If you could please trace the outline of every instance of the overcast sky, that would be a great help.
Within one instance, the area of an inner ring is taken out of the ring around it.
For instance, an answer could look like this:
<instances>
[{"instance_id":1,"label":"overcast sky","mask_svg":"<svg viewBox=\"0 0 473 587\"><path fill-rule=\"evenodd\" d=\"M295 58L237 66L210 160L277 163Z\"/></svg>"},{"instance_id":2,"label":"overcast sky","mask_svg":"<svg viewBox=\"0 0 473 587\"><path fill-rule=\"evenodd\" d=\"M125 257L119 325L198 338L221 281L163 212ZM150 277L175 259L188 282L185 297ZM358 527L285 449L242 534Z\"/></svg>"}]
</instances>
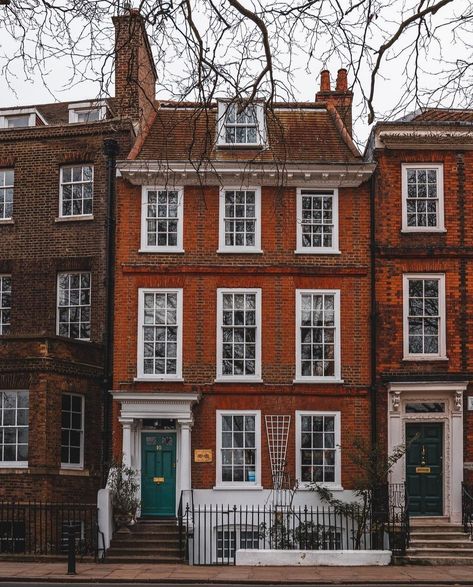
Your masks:
<instances>
[{"instance_id":1,"label":"overcast sky","mask_svg":"<svg viewBox=\"0 0 473 587\"><path fill-rule=\"evenodd\" d=\"M19 60L12 69L15 77L10 79L13 87L9 87L4 78L0 78L1 107L46 103L57 100L62 101L87 99L96 97L99 90L99 83L85 80L64 90L72 73L67 57L63 58L48 62L46 76L40 76L38 70L30 79L26 80ZM405 75L401 58L384 62L382 70L382 77L378 78L377 87L376 110L381 119L395 107L399 99L401 82ZM314 59L311 63L311 71L305 71L305 56L301 54L294 64L293 70L295 75L294 94L302 101L313 100L319 85L319 75L323 64ZM450 33L444 30L439 33L440 44L431 46L427 60L423 65L425 72L420 76L426 85L434 85L435 81L430 74L438 67L440 60L454 61L458 50ZM365 141L370 129L365 116L359 118L361 94L355 90L355 115L356 123L355 132L360 141ZM0 61L11 55L18 45L10 36L2 34L0 22ZM463 9L471 4L466 0L455 0L454 5L447 7L443 15L444 19L455 14L461 14ZM167 63L168 70L177 74L182 67L182 62ZM334 61L328 64L332 72L332 82L338 68L347 64ZM398 26L399 14L394 7L392 13L392 25L394 29ZM360 72L362 79L368 84L370 72L366 68ZM106 70L110 71L111 63L107 64ZM449 101L445 106L451 106L453 102ZM158 93L158 97L169 97Z\"/></svg>"}]
</instances>

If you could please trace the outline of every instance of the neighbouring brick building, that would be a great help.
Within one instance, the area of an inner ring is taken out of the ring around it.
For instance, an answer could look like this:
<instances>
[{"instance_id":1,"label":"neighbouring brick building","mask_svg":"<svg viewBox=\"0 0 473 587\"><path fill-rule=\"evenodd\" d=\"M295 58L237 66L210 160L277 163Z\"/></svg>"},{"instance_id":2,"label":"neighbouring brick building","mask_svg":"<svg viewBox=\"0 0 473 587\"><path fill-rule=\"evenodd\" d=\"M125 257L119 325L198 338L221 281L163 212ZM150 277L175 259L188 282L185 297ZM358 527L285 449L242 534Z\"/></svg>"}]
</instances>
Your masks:
<instances>
[{"instance_id":1,"label":"neighbouring brick building","mask_svg":"<svg viewBox=\"0 0 473 587\"><path fill-rule=\"evenodd\" d=\"M453 523L462 520L462 479L471 481L473 418L471 414L471 377L473 366L471 351L473 307L471 303L473 234L470 228L473 221L471 194L473 187L473 113L469 111L445 110L427 110L398 121L378 123L372 132L368 152L377 164L374 187L376 258L376 327L377 407L380 436L391 451L396 445L410 442L406 457L397 463L391 474L391 483L407 482L411 515L447 516Z\"/></svg>"},{"instance_id":2,"label":"neighbouring brick building","mask_svg":"<svg viewBox=\"0 0 473 587\"><path fill-rule=\"evenodd\" d=\"M266 504L281 474L299 480L298 503L316 503L316 495L303 490L309 481L321 481L340 495L349 496L356 470L348 455L354 436L370 440L370 198L369 181L374 165L365 163L351 140L351 94L347 88L345 69L339 71L336 89L331 90L328 71L322 74L321 90L313 102L275 104L271 110L258 101L240 112L237 104L222 99L206 109L198 104L160 101L153 124L127 159L118 162L117 215L114 363L114 453L138 471L142 516L175 516L182 491L193 490L194 504Z\"/></svg>"},{"instance_id":3,"label":"neighbouring brick building","mask_svg":"<svg viewBox=\"0 0 473 587\"><path fill-rule=\"evenodd\" d=\"M115 19L117 34L116 97L112 99L0 108L0 499L95 503L102 479L108 430L104 407L110 383L110 326L107 322L107 299L111 283L107 271L113 216L110 211L115 175L114 161L117 151L126 156L143 119L149 116L147 99L135 81L153 88L156 77L153 67L143 73L141 53L150 47L135 45L136 37L141 35L142 22L133 14Z\"/></svg>"}]
</instances>

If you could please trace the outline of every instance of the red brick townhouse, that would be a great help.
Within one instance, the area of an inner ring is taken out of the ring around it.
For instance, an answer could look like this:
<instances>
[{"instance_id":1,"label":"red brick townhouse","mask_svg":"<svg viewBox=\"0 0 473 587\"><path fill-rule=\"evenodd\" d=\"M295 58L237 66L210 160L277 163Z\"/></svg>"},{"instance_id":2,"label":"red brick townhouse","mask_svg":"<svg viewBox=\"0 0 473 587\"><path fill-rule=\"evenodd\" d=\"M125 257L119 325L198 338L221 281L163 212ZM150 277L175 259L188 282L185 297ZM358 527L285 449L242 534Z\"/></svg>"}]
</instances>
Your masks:
<instances>
[{"instance_id":1,"label":"red brick townhouse","mask_svg":"<svg viewBox=\"0 0 473 587\"><path fill-rule=\"evenodd\" d=\"M116 18L117 36L116 99L0 108L0 500L95 503L97 491L102 482L103 442L106 448L107 423L103 415L104 395L108 388L110 322L107 318L107 297L110 291L108 268L109 242L113 225L111 211L117 149L126 157L142 114L147 116L148 103L133 80L139 71L143 79L143 68L129 71L130 55L141 54L144 49L134 44L130 31L141 36L142 23L134 17ZM11 549L11 520L7 511L2 509L0 525L1 551Z\"/></svg>"},{"instance_id":2,"label":"red brick townhouse","mask_svg":"<svg viewBox=\"0 0 473 587\"><path fill-rule=\"evenodd\" d=\"M317 503L315 495L304 490L311 481L322 482L342 496L349 492L356 472L347 454L356 435L369 441L370 429L370 315L369 180L374 166L363 161L350 136L351 93L347 90L345 69L340 71L333 92L326 71L314 102L276 104L269 112L259 101L242 108L224 99L205 109L200 104L160 102L153 125L126 159L118 162L117 215L114 363L114 453L138 471L142 516L175 516L182 491L193 490L194 504L267 504L279 475L286 474L299 481L296 503Z\"/></svg>"},{"instance_id":3,"label":"red brick townhouse","mask_svg":"<svg viewBox=\"0 0 473 587\"><path fill-rule=\"evenodd\" d=\"M375 216L376 265L377 395L380 438L384 436L389 450L402 443L410 442L406 457L397 463L391 475L391 482L407 482L410 515L415 516L444 516L454 522L461 521L462 503L462 479L471 480L473 420L472 386L473 360L471 354L472 327L473 213L471 194L473 187L473 115L472 111L428 110L398 121L378 123L372 133L368 150L377 162L374 191Z\"/></svg>"}]
</instances>

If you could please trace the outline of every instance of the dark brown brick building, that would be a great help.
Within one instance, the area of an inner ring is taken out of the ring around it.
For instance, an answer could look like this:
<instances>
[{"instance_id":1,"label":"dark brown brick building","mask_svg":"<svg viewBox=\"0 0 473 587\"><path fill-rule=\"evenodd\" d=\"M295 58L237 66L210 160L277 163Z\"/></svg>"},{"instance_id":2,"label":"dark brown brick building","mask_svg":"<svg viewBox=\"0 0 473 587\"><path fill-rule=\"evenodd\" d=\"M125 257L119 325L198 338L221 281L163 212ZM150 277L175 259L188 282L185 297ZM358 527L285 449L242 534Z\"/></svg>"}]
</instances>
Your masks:
<instances>
[{"instance_id":1,"label":"dark brown brick building","mask_svg":"<svg viewBox=\"0 0 473 587\"><path fill-rule=\"evenodd\" d=\"M110 325L107 301L113 281L108 276L108 263L113 226L113 158L119 153L126 156L145 117L149 101L137 84L137 80L154 95L155 72L153 66L143 72L143 53L150 53L149 46L142 42L143 22L133 14L115 19L117 34L116 94L114 99L0 108L0 499L95 503L101 482L107 444L106 395L110 386Z\"/></svg>"},{"instance_id":2,"label":"dark brown brick building","mask_svg":"<svg viewBox=\"0 0 473 587\"><path fill-rule=\"evenodd\" d=\"M376 296L376 332L377 406L380 437L386 441L389 450L414 438L408 449L407 456L396 464L391 475L391 482L407 482L411 515L443 516L455 523L461 519L461 480L471 480L473 419L471 415L471 377L473 366L471 355L472 323L471 291L473 238L472 233L473 207L470 195L473 188L473 116L471 111L430 110L399 121L378 123L371 136L369 152L377 163L373 195L375 207Z\"/></svg>"}]
</instances>

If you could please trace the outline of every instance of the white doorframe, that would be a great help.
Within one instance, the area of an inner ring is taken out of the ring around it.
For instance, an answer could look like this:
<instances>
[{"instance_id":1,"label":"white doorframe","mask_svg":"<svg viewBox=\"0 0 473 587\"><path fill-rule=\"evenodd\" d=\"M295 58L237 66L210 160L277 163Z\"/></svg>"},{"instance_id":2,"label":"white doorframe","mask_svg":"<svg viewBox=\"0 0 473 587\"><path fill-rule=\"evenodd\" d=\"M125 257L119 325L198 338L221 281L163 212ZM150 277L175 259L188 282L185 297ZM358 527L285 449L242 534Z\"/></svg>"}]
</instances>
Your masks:
<instances>
[{"instance_id":1,"label":"white doorframe","mask_svg":"<svg viewBox=\"0 0 473 587\"><path fill-rule=\"evenodd\" d=\"M388 450L390 455L397 446L406 444L406 422L440 422L444 424L443 439L443 491L444 515L449 516L452 523L461 523L462 502L463 460L463 393L467 387L467 382L395 382L387 384L388 394ZM435 402L444 404L445 408L444 412L406 413L406 404L417 402L430 403ZM390 474L390 483L404 483L406 479L405 468L405 456L392 467Z\"/></svg>"}]
</instances>

